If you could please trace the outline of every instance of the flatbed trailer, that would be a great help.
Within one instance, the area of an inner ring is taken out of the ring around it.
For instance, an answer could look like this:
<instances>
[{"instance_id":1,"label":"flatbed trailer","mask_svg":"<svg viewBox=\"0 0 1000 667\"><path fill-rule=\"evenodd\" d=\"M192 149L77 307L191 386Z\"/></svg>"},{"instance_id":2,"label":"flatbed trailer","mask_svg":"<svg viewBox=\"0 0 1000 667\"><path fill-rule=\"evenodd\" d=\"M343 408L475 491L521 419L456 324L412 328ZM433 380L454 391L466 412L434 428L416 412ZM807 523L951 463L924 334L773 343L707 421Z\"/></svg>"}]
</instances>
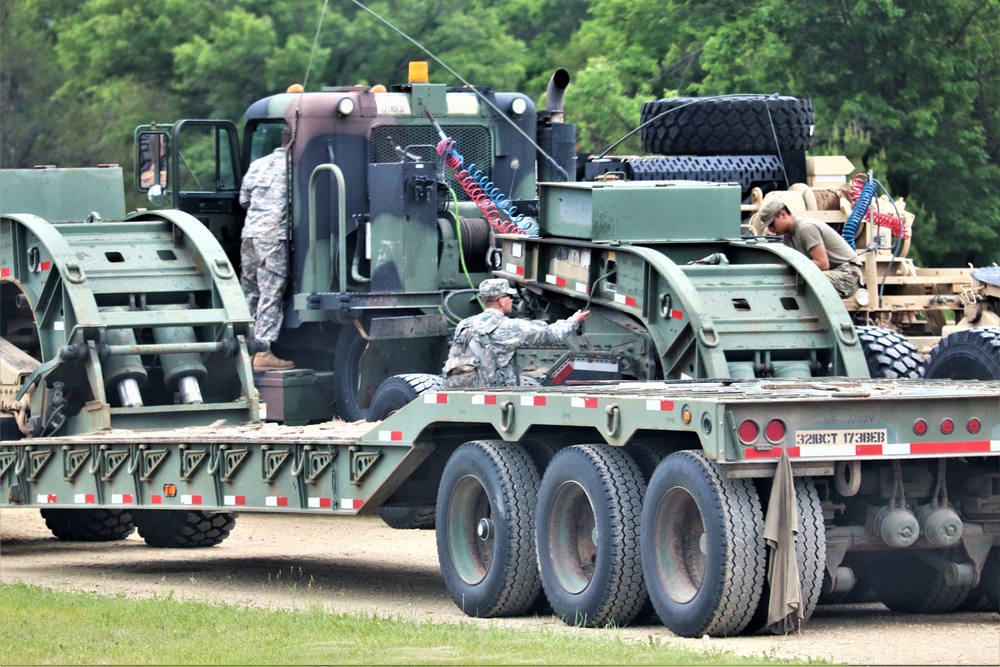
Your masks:
<instances>
[{"instance_id":1,"label":"flatbed trailer","mask_svg":"<svg viewBox=\"0 0 1000 667\"><path fill-rule=\"evenodd\" d=\"M443 578L456 603L471 616L505 616L529 613L543 593L555 613L569 623L591 626L628 623L650 606L669 629L684 636L727 635L794 626L808 619L822 596L843 593L865 580L891 609L915 612L947 612L966 604L997 605L1000 583L1000 382L826 379L755 381L726 379L664 382L614 382L572 386L428 392L379 423L337 422L292 426L250 422L149 430L117 428L71 436L31 437L0 442L0 507L39 507L56 535L65 539L106 539L128 535L133 524L152 546L213 546L227 536L239 511L363 516L383 505L436 508L438 552ZM775 589L794 601L780 622L767 612Z\"/></svg>"}]
</instances>

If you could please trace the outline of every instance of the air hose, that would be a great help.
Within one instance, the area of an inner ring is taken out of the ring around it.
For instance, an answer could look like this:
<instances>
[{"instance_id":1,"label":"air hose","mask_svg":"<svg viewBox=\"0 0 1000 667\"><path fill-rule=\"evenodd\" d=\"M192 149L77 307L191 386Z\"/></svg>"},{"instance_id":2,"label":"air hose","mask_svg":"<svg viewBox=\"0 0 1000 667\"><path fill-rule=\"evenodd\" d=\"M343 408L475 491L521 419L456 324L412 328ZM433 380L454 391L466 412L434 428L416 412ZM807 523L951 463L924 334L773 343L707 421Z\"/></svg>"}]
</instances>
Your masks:
<instances>
[{"instance_id":1,"label":"air hose","mask_svg":"<svg viewBox=\"0 0 1000 667\"><path fill-rule=\"evenodd\" d=\"M869 175L857 174L851 182L850 193L853 209L844 226L842 235L853 248L855 247L854 241L859 225L864 218L876 193L877 181ZM909 239L910 233L900 216L874 211L870 214L872 222L875 226L887 228L899 239Z\"/></svg>"}]
</instances>

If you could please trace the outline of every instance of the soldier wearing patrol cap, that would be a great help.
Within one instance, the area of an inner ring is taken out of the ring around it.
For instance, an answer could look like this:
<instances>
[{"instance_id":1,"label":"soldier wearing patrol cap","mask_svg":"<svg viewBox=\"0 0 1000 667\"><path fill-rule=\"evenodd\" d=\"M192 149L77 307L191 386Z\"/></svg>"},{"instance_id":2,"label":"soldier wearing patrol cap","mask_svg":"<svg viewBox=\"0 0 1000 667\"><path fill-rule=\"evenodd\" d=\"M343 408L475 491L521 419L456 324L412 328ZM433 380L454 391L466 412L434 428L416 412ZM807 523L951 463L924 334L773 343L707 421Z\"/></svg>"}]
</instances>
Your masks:
<instances>
[{"instance_id":1,"label":"soldier wearing patrol cap","mask_svg":"<svg viewBox=\"0 0 1000 667\"><path fill-rule=\"evenodd\" d=\"M484 312L460 321L444 369L445 388L518 386L521 382L516 361L516 350L521 347L553 344L563 341L589 317L590 311L578 311L568 318L551 324L524 319L507 318L513 308L513 299L517 293L505 279L486 279L479 285L479 295L484 305Z\"/></svg>"},{"instance_id":2,"label":"soldier wearing patrol cap","mask_svg":"<svg viewBox=\"0 0 1000 667\"><path fill-rule=\"evenodd\" d=\"M780 199L774 198L764 202L758 212L763 229L783 236L783 242L808 257L826 276L842 298L848 298L856 294L862 285L861 263L854 249L828 225L821 221L801 215L793 216L785 204Z\"/></svg>"}]
</instances>

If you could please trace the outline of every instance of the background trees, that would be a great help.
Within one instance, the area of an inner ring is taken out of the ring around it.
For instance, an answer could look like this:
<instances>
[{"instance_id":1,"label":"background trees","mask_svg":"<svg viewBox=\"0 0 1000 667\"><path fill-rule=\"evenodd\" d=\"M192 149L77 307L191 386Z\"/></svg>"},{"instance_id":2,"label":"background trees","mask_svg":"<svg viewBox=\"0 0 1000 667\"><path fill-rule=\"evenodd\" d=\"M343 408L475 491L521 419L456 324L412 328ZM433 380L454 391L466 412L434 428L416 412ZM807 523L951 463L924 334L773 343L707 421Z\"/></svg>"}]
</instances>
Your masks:
<instances>
[{"instance_id":1,"label":"background trees","mask_svg":"<svg viewBox=\"0 0 1000 667\"><path fill-rule=\"evenodd\" d=\"M599 152L636 126L642 102L665 96L779 92L813 99L818 114L814 153L846 153L859 169L869 169L918 216L915 249L924 265L988 264L1000 260L1000 0L799 0L530 0L371 0L367 6L402 29L473 84L527 92L541 102L550 73L562 66L574 77L566 96L567 119L580 125L581 150ZM50 164L76 167L108 161L130 166L132 129L141 123L188 117L223 117L238 121L251 101L303 80L311 91L328 84L393 83L405 80L408 60L428 59L424 52L348 0L330 0L314 50L321 0L162 0L153 4L122 0L3 0L0 9L0 166L14 167ZM460 84L432 61L432 80ZM640 150L634 139L615 149L618 154Z\"/></svg>"}]
</instances>

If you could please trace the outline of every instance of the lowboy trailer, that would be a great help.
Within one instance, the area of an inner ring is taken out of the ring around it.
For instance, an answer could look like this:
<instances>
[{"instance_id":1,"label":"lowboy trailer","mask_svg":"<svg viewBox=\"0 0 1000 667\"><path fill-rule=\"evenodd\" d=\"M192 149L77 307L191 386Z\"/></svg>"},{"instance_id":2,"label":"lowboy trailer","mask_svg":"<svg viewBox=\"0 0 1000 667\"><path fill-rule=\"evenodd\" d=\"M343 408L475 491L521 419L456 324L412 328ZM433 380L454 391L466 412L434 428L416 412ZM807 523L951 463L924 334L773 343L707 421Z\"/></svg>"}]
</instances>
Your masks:
<instances>
[{"instance_id":1,"label":"lowboy trailer","mask_svg":"<svg viewBox=\"0 0 1000 667\"><path fill-rule=\"evenodd\" d=\"M296 427L250 421L241 426L211 424L170 429L118 428L78 435L11 439L0 443L0 507L39 507L53 533L66 540L121 539L135 528L151 546L193 547L217 545L228 535L239 512L371 515L390 495L399 505L436 507L438 552L443 578L457 605L474 617L528 614L543 594L554 612L568 623L595 626L629 623L650 608L671 631L686 636L747 634L767 626L770 590L798 591L799 611L789 610L793 625L809 619L821 596L842 593L864 579L891 610L942 613L970 605L997 605L1000 576L1000 382L861 379L769 380L726 379L428 392L379 423L323 423Z\"/></svg>"}]
</instances>

